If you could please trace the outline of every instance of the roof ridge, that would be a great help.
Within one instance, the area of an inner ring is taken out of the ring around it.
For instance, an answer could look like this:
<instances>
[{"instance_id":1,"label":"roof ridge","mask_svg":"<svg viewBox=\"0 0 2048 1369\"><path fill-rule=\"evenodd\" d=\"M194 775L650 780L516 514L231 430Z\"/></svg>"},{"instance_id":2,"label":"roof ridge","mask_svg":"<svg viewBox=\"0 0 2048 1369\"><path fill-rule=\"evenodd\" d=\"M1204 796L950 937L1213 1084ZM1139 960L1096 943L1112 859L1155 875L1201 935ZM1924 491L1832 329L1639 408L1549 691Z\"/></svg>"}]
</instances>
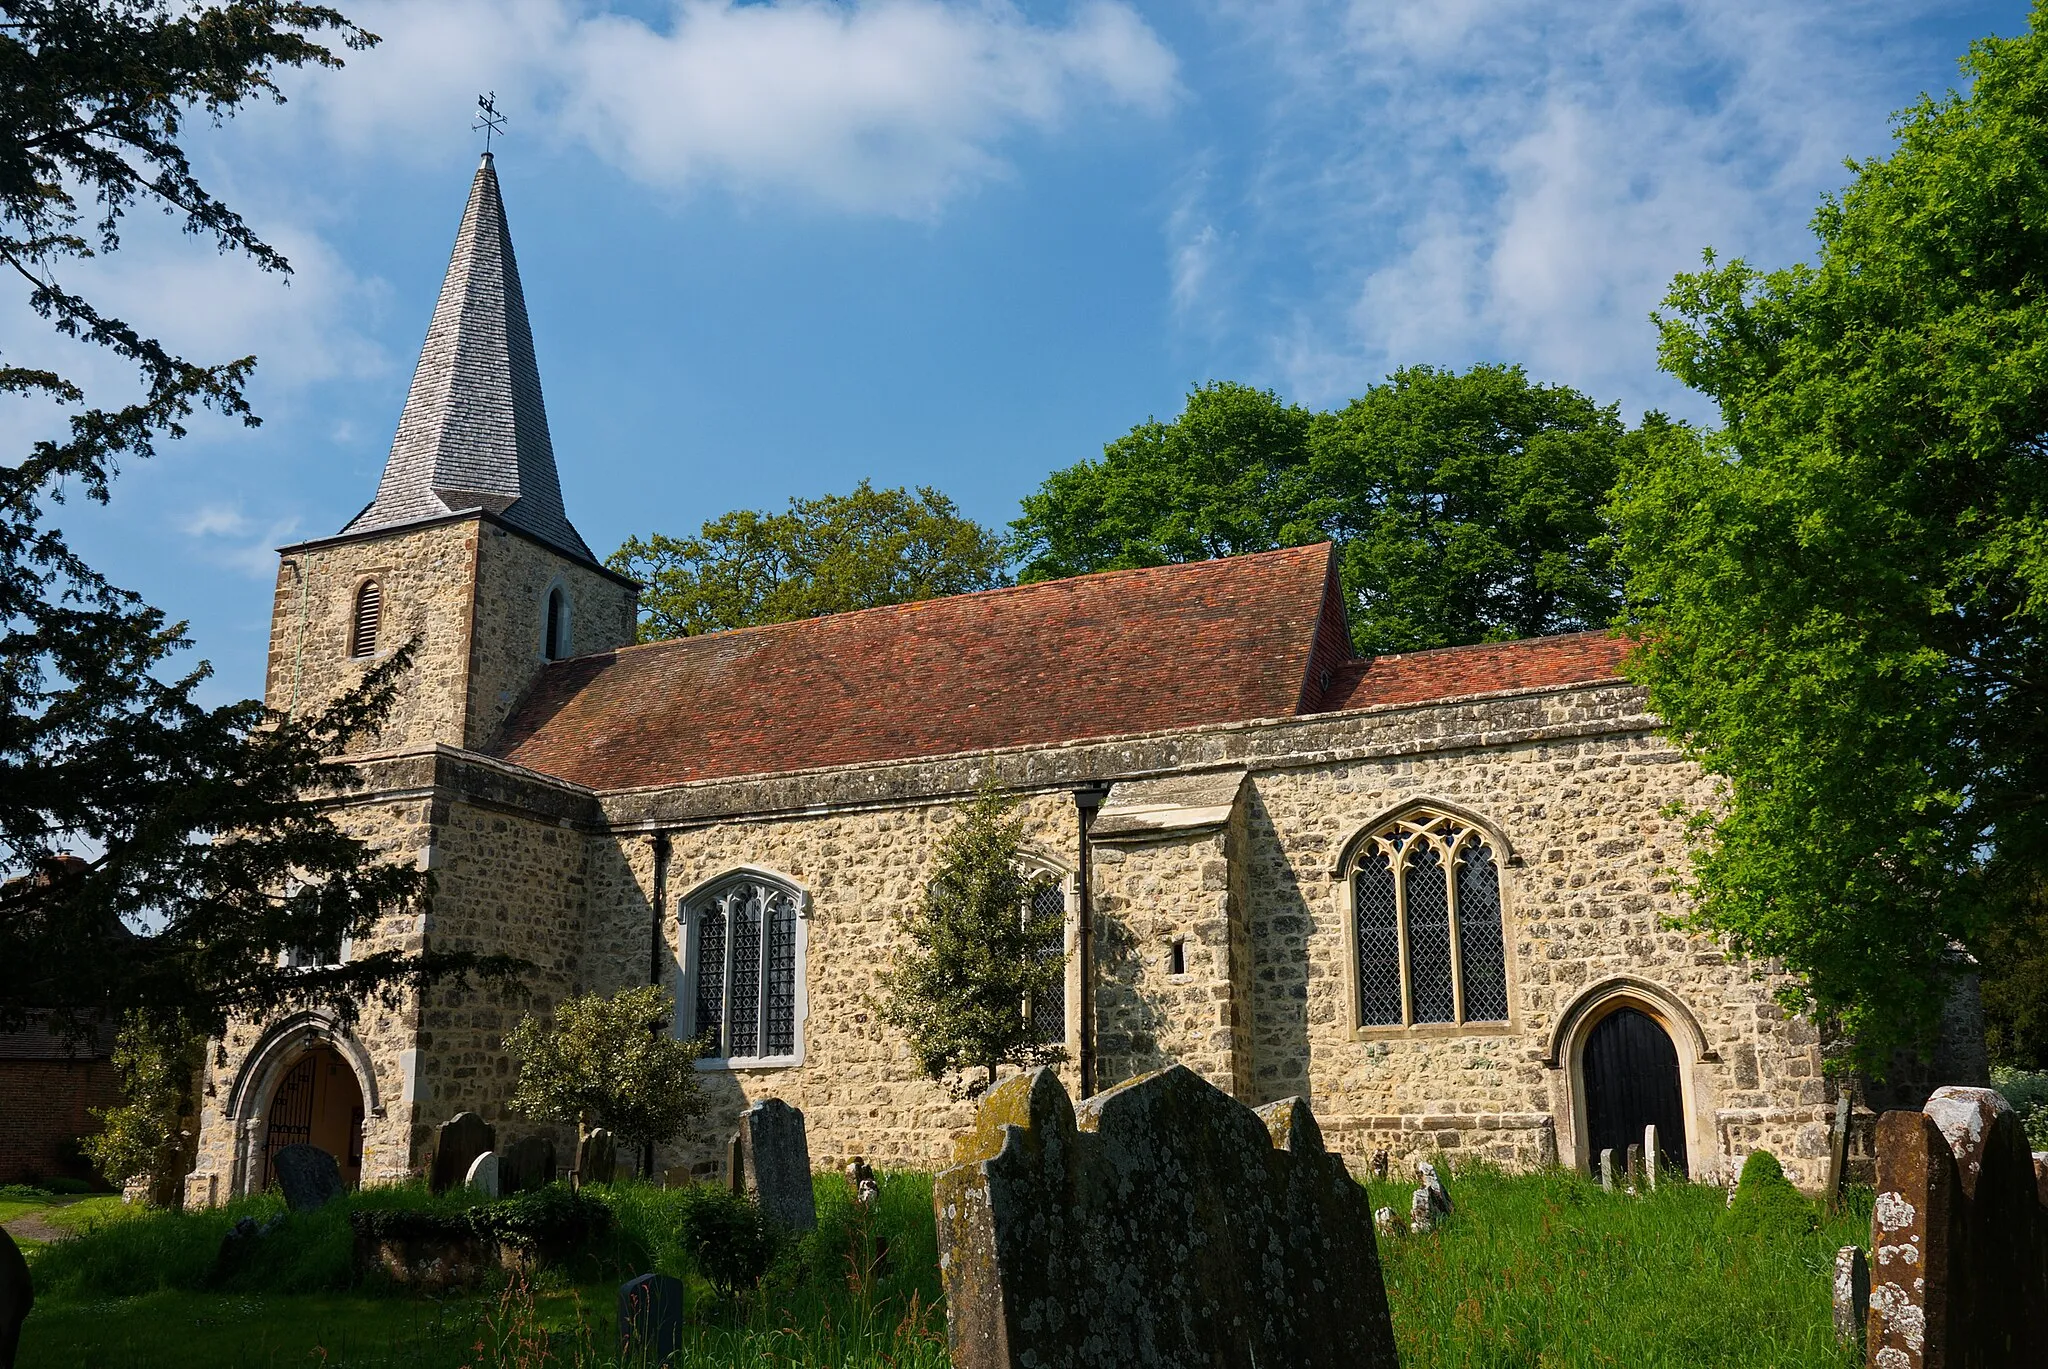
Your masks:
<instances>
[{"instance_id":1,"label":"roof ridge","mask_svg":"<svg viewBox=\"0 0 2048 1369\"><path fill-rule=\"evenodd\" d=\"M937 604L1039 591L1058 585L1105 581L1114 578L1187 572L1199 568L1319 551L1327 557L1328 540L1319 543L1225 556L1190 562L1171 562L1155 566L1122 568L899 602L812 616L636 643L555 663L559 665L663 647L733 638L742 634L764 633L829 621L838 622L862 616L913 610Z\"/></svg>"},{"instance_id":2,"label":"roof ridge","mask_svg":"<svg viewBox=\"0 0 2048 1369\"><path fill-rule=\"evenodd\" d=\"M1614 638L1620 635L1614 628L1595 628L1484 642L1470 643L1400 652L1384 652L1357 657L1343 663L1344 667L1367 668L1380 660L1395 659L1411 660L1420 657L1467 652L1493 648L1511 648L1539 642L1554 642L1574 638Z\"/></svg>"}]
</instances>

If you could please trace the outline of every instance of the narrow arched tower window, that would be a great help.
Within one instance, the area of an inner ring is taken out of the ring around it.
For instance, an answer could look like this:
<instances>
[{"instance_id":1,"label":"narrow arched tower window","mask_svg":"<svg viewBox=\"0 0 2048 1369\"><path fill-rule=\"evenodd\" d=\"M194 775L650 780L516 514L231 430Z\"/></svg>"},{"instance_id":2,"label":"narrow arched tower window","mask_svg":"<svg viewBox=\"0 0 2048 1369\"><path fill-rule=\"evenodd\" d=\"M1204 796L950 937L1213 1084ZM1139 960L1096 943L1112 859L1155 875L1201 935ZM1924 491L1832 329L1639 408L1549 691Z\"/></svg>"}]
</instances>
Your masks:
<instances>
[{"instance_id":1,"label":"narrow arched tower window","mask_svg":"<svg viewBox=\"0 0 2048 1369\"><path fill-rule=\"evenodd\" d=\"M568 628L566 598L563 588L556 586L549 591L546 608L544 636L545 640L544 655L550 660L564 659L568 654Z\"/></svg>"},{"instance_id":2,"label":"narrow arched tower window","mask_svg":"<svg viewBox=\"0 0 2048 1369\"><path fill-rule=\"evenodd\" d=\"M366 658L375 654L380 627L382 601L380 584L375 580L367 580L359 587L355 599L350 638L349 655L354 658Z\"/></svg>"}]
</instances>

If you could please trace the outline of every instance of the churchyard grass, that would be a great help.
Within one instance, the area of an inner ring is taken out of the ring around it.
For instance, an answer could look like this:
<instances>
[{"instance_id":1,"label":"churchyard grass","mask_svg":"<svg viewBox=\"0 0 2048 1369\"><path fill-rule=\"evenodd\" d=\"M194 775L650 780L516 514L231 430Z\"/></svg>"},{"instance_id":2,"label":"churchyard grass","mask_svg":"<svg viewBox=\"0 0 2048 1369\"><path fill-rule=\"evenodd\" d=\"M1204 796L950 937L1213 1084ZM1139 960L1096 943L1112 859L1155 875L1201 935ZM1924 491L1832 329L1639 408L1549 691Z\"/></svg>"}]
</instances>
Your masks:
<instances>
[{"instance_id":1,"label":"churchyard grass","mask_svg":"<svg viewBox=\"0 0 2048 1369\"><path fill-rule=\"evenodd\" d=\"M681 1365L938 1369L947 1364L928 1176L889 1174L873 1216L858 1211L837 1176L818 1177L820 1231L778 1260L757 1294L723 1299L695 1274L673 1228L674 1194L634 1184L600 1191L618 1218L610 1247L582 1267L545 1273L533 1289L424 1298L346 1289L346 1222L339 1211L287 1219L300 1252L266 1261L235 1290L203 1289L220 1236L236 1215L277 1212L275 1198L252 1199L215 1213L99 1219L81 1237L34 1252L40 1302L25 1331L23 1369L62 1366L402 1366L406 1369L607 1366L618 1271L657 1268L685 1278L688 1294ZM1829 1305L1833 1251L1868 1233L1868 1194L1810 1230L1737 1238L1724 1230L1721 1188L1668 1182L1656 1193L1630 1198L1568 1173L1513 1177L1468 1168L1449 1182L1458 1210L1435 1234L1380 1240L1403 1369L1583 1369L1727 1366L1731 1369L1848 1368L1856 1360L1832 1341ZM418 1188L357 1194L351 1203L464 1205L467 1194L430 1199ZM1372 1185L1373 1204L1406 1212L1412 1184ZM876 1262L878 1236L889 1242L885 1269Z\"/></svg>"}]
</instances>

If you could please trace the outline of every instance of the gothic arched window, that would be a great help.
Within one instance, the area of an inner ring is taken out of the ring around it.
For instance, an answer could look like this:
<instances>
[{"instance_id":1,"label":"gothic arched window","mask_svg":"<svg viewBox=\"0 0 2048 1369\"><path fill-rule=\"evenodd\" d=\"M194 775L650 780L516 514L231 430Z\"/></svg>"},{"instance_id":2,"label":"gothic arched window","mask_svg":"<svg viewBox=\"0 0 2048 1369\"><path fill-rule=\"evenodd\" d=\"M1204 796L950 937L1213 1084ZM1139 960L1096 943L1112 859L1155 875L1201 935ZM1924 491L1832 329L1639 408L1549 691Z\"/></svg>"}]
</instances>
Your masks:
<instances>
[{"instance_id":1,"label":"gothic arched window","mask_svg":"<svg viewBox=\"0 0 2048 1369\"><path fill-rule=\"evenodd\" d=\"M683 1036L710 1036L707 1057L731 1064L797 1063L800 1053L804 934L800 893L777 880L743 872L718 881L689 898L682 911L686 943L685 985L677 1009Z\"/></svg>"},{"instance_id":2,"label":"gothic arched window","mask_svg":"<svg viewBox=\"0 0 2048 1369\"><path fill-rule=\"evenodd\" d=\"M1388 822L1359 841L1349 867L1355 959L1357 1023L1363 1027L1506 1021L1509 1015L1499 861L1490 840L1469 822L1422 808Z\"/></svg>"},{"instance_id":3,"label":"gothic arched window","mask_svg":"<svg viewBox=\"0 0 2048 1369\"><path fill-rule=\"evenodd\" d=\"M366 658L375 655L381 623L382 596L379 581L372 579L362 583L355 596L349 642L349 656L353 658Z\"/></svg>"}]
</instances>

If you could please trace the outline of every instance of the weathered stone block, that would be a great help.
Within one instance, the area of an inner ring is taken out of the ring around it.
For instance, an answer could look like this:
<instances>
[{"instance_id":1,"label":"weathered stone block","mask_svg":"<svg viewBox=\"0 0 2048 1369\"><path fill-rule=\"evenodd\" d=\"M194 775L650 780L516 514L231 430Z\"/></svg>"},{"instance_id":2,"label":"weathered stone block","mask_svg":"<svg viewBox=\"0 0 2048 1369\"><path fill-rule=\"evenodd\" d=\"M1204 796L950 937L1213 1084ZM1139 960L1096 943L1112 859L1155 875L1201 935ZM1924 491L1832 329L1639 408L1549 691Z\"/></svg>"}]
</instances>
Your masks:
<instances>
[{"instance_id":1,"label":"weathered stone block","mask_svg":"<svg viewBox=\"0 0 2048 1369\"><path fill-rule=\"evenodd\" d=\"M935 1189L953 1363L960 1369L1019 1369L1023 1366L1294 1366L1298 1369L1394 1369L1397 1363L1367 1195L1324 1146L1307 1104L1295 1098L1255 1113L1178 1065L1126 1083L1074 1107L1050 1069L1006 1081L993 1091Z\"/></svg>"}]
</instances>

